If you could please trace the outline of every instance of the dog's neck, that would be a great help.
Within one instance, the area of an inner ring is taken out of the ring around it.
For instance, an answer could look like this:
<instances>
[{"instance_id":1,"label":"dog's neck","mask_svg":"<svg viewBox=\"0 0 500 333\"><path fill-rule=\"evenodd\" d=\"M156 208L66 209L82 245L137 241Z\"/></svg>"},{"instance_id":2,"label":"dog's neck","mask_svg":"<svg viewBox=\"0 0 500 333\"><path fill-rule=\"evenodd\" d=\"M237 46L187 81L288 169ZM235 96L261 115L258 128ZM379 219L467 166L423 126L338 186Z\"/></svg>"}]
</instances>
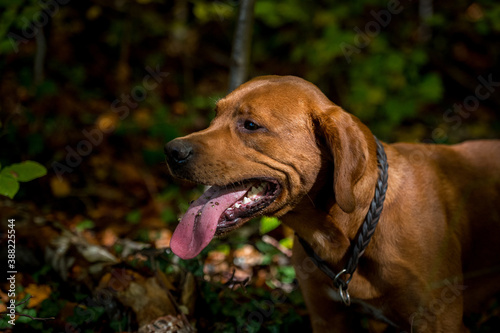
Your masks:
<instances>
[{"instance_id":1,"label":"dog's neck","mask_svg":"<svg viewBox=\"0 0 500 333\"><path fill-rule=\"evenodd\" d=\"M372 199L378 175L376 163L376 158L367 160L375 160L375 163L369 165L364 175L356 184L354 189L356 197L356 209L351 213L344 212L336 202L331 189L333 182L333 174L327 170L332 170L332 166L326 165L319 173L316 182L309 192L292 211L286 214L281 220L290 227L309 243L321 258L329 263L333 269L341 270L349 260L351 245L357 234L363 222Z\"/></svg>"}]
</instances>

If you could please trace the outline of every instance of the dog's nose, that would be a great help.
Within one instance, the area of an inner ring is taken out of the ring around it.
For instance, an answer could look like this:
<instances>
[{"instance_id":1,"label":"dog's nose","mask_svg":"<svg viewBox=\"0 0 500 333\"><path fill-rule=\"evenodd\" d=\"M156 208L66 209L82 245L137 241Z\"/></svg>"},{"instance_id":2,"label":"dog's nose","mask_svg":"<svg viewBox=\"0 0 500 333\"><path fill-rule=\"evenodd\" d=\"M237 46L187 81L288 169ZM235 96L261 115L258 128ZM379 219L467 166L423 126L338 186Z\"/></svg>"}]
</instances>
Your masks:
<instances>
[{"instance_id":1,"label":"dog's nose","mask_svg":"<svg viewBox=\"0 0 500 333\"><path fill-rule=\"evenodd\" d=\"M188 142L184 140L173 140L166 144L164 148L165 155L166 155L168 160L172 161L178 164L181 164L187 161L191 157L193 153L193 149L192 145Z\"/></svg>"}]
</instances>

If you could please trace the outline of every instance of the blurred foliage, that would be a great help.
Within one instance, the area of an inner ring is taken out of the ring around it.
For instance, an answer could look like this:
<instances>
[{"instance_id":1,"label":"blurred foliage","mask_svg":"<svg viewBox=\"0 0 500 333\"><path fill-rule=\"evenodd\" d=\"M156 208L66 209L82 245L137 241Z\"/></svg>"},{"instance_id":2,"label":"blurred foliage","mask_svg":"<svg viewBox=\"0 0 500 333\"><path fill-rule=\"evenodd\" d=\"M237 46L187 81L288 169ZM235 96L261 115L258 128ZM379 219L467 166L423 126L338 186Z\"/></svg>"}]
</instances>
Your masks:
<instances>
[{"instance_id":1,"label":"blurred foliage","mask_svg":"<svg viewBox=\"0 0 500 333\"><path fill-rule=\"evenodd\" d=\"M277 218L273 217L262 217L260 221L260 228L259 230L261 234L265 234L275 229L280 225L280 221Z\"/></svg>"},{"instance_id":2,"label":"blurred foliage","mask_svg":"<svg viewBox=\"0 0 500 333\"><path fill-rule=\"evenodd\" d=\"M166 247L178 217L201 192L201 188L169 178L163 159L162 146L172 138L205 128L213 116L213 105L227 90L231 46L238 5L237 0L126 0L120 1L0 0L0 144L0 164L5 167L21 161L35 160L48 169L48 175L22 185L14 202L29 205L31 210L103 245L118 256L127 248L115 239L129 239L160 247ZM479 78L500 82L500 6L495 0L434 2L433 15L424 20L419 17L418 1L339 1L256 0L251 75L273 74L302 76L319 86L331 100L358 116L379 138L389 141L415 141L454 143L467 139L498 137L500 98L496 87L470 111L458 111L483 83ZM226 239L214 241L196 260L176 262L172 255L158 264L167 275L179 268L196 274L201 297L192 320L201 331L236 332L307 331L307 318L290 263L282 252L291 248L293 234L274 219L263 219L258 223L250 223ZM52 267L26 260L18 292L22 293L31 283L38 287L29 289L44 301L29 308L30 313L42 317L56 316L56 322L17 322L23 331L54 332L70 322L85 331L123 331L131 322L126 309L87 305L81 301L90 297L91 291L75 281L62 281ZM253 279L248 286L233 291L220 287L231 267ZM491 312L470 319L470 326L481 332L500 327L493 319L500 307L493 304ZM0 209L12 207L16 203L1 201ZM278 245L263 241L265 236L277 240ZM85 310L92 310L92 321Z\"/></svg>"},{"instance_id":3,"label":"blurred foliage","mask_svg":"<svg viewBox=\"0 0 500 333\"><path fill-rule=\"evenodd\" d=\"M16 163L2 168L0 167L0 195L4 195L12 199L19 190L19 182L27 182L43 176L47 174L47 169L43 166L36 162L32 161L25 161L21 163Z\"/></svg>"}]
</instances>

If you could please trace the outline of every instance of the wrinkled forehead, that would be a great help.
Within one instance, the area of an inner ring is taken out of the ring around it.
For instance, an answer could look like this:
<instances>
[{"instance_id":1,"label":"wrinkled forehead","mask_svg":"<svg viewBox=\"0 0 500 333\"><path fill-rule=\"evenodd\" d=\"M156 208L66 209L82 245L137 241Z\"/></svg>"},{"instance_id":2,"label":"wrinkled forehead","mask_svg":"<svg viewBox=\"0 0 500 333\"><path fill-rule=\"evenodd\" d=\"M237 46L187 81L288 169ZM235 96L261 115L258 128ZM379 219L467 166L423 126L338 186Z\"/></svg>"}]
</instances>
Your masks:
<instances>
[{"instance_id":1,"label":"wrinkled forehead","mask_svg":"<svg viewBox=\"0 0 500 333\"><path fill-rule=\"evenodd\" d=\"M312 100L305 90L297 85L286 83L259 81L250 81L249 84L245 84L222 99L217 104L217 112L219 116L223 114L230 115L247 114L256 116L276 116L280 117L287 116L305 116L304 110L308 110Z\"/></svg>"}]
</instances>

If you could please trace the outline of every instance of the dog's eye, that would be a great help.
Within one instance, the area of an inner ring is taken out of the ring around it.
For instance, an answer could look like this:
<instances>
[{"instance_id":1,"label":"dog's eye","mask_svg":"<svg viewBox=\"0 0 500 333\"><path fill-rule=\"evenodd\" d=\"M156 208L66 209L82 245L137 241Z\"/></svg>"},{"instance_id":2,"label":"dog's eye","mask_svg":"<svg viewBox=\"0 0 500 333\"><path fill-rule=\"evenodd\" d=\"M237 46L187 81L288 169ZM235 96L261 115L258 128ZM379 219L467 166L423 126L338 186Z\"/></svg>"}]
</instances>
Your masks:
<instances>
[{"instance_id":1,"label":"dog's eye","mask_svg":"<svg viewBox=\"0 0 500 333\"><path fill-rule=\"evenodd\" d=\"M245 129L250 131L254 131L260 128L261 127L254 122L249 120L246 120L244 123L244 127Z\"/></svg>"}]
</instances>

